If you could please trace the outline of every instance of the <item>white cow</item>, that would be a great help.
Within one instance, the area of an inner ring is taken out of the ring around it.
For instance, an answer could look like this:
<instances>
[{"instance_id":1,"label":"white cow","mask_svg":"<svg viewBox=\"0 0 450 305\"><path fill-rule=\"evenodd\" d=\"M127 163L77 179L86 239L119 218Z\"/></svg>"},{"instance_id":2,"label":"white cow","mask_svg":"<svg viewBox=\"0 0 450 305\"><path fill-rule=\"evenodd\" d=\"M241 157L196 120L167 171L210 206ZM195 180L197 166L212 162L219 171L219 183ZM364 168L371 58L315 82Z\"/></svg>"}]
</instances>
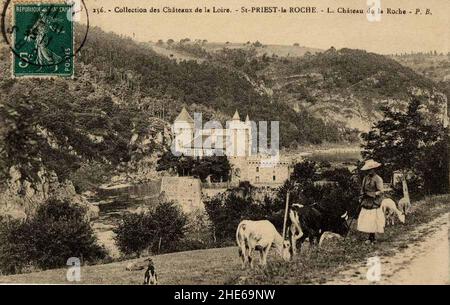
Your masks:
<instances>
[{"instance_id":1,"label":"white cow","mask_svg":"<svg viewBox=\"0 0 450 305\"><path fill-rule=\"evenodd\" d=\"M401 223L405 223L405 213L399 210L393 200L389 198L384 198L381 203L381 207L383 212L386 216L386 223L391 223L389 224L394 225L395 221L395 216L397 216Z\"/></svg>"},{"instance_id":2,"label":"white cow","mask_svg":"<svg viewBox=\"0 0 450 305\"><path fill-rule=\"evenodd\" d=\"M249 262L251 268L253 268L253 264L252 255L254 250L260 251L260 264L264 266L267 264L267 257L270 249L273 245L282 258L286 261L290 260L291 256L290 251L290 242L283 240L283 238L278 232L274 226L270 221L264 220L259 221L243 220L238 226L236 233L236 241L239 248L239 254L242 260L242 269Z\"/></svg>"}]
</instances>

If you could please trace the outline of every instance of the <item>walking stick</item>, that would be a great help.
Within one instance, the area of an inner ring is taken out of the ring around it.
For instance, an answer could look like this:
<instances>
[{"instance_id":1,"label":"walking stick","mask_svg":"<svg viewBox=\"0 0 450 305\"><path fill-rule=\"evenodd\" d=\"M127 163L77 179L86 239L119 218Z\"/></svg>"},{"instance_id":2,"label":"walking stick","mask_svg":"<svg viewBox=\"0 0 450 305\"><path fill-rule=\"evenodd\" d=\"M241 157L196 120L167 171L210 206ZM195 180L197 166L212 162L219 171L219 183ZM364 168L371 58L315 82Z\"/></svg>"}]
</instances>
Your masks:
<instances>
[{"instance_id":1,"label":"walking stick","mask_svg":"<svg viewBox=\"0 0 450 305\"><path fill-rule=\"evenodd\" d=\"M282 238L283 236L283 242L285 239L286 227L287 221L287 217L289 205L289 199L290 193L291 192L287 191L286 201L285 210L284 218L283 229L283 233Z\"/></svg>"}]
</instances>

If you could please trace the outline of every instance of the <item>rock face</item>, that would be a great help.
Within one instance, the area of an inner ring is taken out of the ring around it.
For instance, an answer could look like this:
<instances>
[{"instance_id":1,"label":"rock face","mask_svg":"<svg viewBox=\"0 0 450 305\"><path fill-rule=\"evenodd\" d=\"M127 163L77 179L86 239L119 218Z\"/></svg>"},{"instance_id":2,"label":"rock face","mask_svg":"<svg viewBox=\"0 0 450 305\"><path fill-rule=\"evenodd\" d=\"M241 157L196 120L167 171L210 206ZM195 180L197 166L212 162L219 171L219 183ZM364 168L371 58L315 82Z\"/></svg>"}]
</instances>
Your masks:
<instances>
[{"instance_id":1,"label":"rock face","mask_svg":"<svg viewBox=\"0 0 450 305\"><path fill-rule=\"evenodd\" d=\"M73 203L83 206L87 209L86 219L90 221L99 218L99 208L89 203L85 197L76 193L74 186L71 182L67 182L61 183L57 181L56 175L44 175L44 171L40 171L38 174L41 179L41 183L33 187L30 183L26 181L22 182L20 172L14 167L10 169L10 179L4 192L0 192L0 215L7 216L17 219L24 219L28 216L33 215L39 206L49 199L49 193L51 197L60 200L68 200Z\"/></svg>"}]
</instances>

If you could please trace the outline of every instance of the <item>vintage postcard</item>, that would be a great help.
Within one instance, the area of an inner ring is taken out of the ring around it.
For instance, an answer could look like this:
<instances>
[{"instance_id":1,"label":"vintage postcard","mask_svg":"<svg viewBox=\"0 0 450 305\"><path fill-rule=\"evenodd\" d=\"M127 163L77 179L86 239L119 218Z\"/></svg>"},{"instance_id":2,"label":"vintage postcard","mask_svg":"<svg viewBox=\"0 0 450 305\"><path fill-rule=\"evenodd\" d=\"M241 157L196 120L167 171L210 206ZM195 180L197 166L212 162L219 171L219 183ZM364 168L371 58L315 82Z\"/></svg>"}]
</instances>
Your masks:
<instances>
[{"instance_id":1,"label":"vintage postcard","mask_svg":"<svg viewBox=\"0 0 450 305\"><path fill-rule=\"evenodd\" d=\"M283 285L326 284L338 285L449 284L448 226L450 206L449 132L450 76L450 2L446 0L105 0L6 0L2 1L0 59L0 284L82 284L173 285L172 301L211 302L242 300L279 301L290 292L282 290ZM210 291L202 285L224 285L227 290ZM271 284L280 285L280 290L264 288Z\"/></svg>"}]
</instances>

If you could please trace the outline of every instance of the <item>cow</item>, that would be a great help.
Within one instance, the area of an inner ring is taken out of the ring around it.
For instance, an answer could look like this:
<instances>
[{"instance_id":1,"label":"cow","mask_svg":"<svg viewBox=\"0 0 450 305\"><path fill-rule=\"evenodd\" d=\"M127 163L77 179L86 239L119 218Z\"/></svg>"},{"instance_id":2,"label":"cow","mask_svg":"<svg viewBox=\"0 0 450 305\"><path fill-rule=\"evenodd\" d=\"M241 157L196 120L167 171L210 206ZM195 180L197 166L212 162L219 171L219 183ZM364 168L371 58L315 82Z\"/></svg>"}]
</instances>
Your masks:
<instances>
[{"instance_id":1,"label":"cow","mask_svg":"<svg viewBox=\"0 0 450 305\"><path fill-rule=\"evenodd\" d=\"M259 251L260 255L260 265L265 266L267 263L267 257L270 249L273 245L284 261L289 261L291 257L289 241L284 240L270 221L266 220L255 221L247 220L243 220L238 225L236 233L236 240L239 250L239 255L242 260L242 268L245 269L247 261L252 269L253 267L253 262L252 255L254 250Z\"/></svg>"},{"instance_id":2,"label":"cow","mask_svg":"<svg viewBox=\"0 0 450 305\"><path fill-rule=\"evenodd\" d=\"M393 225L395 224L395 216L399 219L401 223L405 223L405 213L397 208L397 207L394 201L390 198L384 198L381 203L381 207L386 218L386 223Z\"/></svg>"},{"instance_id":3,"label":"cow","mask_svg":"<svg viewBox=\"0 0 450 305\"><path fill-rule=\"evenodd\" d=\"M310 245L319 244L322 234L328 231L334 233L338 234L341 236L346 236L350 228L347 222L348 218L348 213L341 214L337 213L333 210L326 209L317 204L306 206L298 204L293 204L289 212L289 218L291 223L290 228L291 250L291 254L295 255L297 251L297 241L300 240L300 251L302 243L309 237Z\"/></svg>"},{"instance_id":4,"label":"cow","mask_svg":"<svg viewBox=\"0 0 450 305\"><path fill-rule=\"evenodd\" d=\"M151 258L148 259L148 264L147 269L144 276L144 285L157 285L157 275L154 264Z\"/></svg>"}]
</instances>

